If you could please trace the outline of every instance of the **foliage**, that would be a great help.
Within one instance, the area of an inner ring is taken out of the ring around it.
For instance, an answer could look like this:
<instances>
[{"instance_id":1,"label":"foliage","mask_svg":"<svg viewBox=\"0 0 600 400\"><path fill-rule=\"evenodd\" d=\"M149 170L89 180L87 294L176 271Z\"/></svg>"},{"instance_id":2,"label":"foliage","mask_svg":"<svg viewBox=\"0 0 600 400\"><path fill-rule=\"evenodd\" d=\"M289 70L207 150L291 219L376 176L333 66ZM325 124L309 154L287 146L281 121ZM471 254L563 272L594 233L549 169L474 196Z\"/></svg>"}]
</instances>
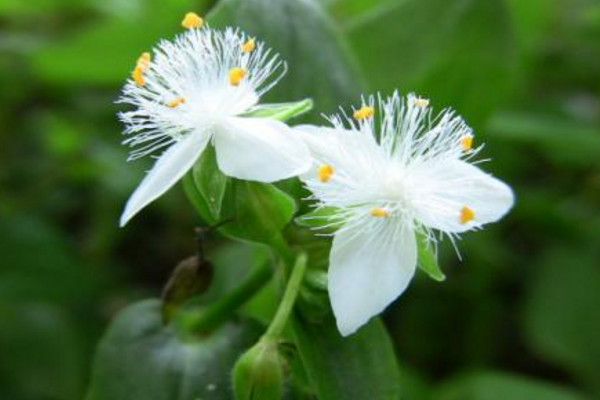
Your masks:
<instances>
[{"instance_id":1,"label":"foliage","mask_svg":"<svg viewBox=\"0 0 600 400\"><path fill-rule=\"evenodd\" d=\"M327 239L308 237L293 221L308 210L298 210L294 200L305 195L293 179L276 186L236 182L200 167L186 178L186 190L195 189L200 218L186 202L183 189L175 189L148 208L127 229L117 229L119 211L151 160L126 164L113 102L138 55L158 40L178 33L181 14L192 9L206 16L214 26L239 25L270 43L288 62L290 72L268 99L272 103L313 98L315 110L293 121L323 122L318 113L334 111L338 104L356 104L361 91L415 91L429 98L437 110L451 105L476 128L476 140L486 141L483 158L494 158L488 167L516 188L517 206L505 222L456 242L463 260L459 262L449 240L438 249L439 268L431 256L409 291L383 316L389 335L377 320L350 343L340 343L327 325L326 296L316 288L303 288L294 320L305 318L311 323L286 332L288 396L361 400L363 393L384 393L380 397L418 400L589 399L600 396L599 306L600 170L597 159L600 142L600 8L594 0L287 0L242 0L106 1L60 0L32 2L9 0L0 3L4 31L0 55L0 158L0 400L63 399L145 398L159 395L162 382L184 392L205 385L194 394L218 396L238 354L253 344L276 307L283 277L279 275L244 307L226 335L236 336L247 323L255 329L222 364L217 392L208 392L206 384L185 363L212 363L219 346L210 337L188 343L161 325L156 302L133 303L143 298L157 296L177 262L197 252L193 228L235 214L239 219L205 236L204 251L215 264L215 279L209 291L190 308L199 309L237 287L249 269L271 259L259 244L228 244L224 237L278 245L277 233L284 227L293 247L310 243L309 258L320 269ZM138 322L152 325L145 342L125 350L110 348L113 341L126 341ZM130 393L127 381L136 377L149 381L146 393ZM247 230L257 208L270 217L257 229ZM168 377L157 364L137 362L137 356L161 364L163 355L173 367ZM257 199L256 203L232 204L232 190ZM353 378L353 363L370 366L370 376ZM145 321L126 317L136 308L144 308ZM321 347L339 349L320 360ZM207 151L202 162L215 164ZM162 355L154 352L166 348L174 352ZM90 366L100 340L93 372Z\"/></svg>"}]
</instances>

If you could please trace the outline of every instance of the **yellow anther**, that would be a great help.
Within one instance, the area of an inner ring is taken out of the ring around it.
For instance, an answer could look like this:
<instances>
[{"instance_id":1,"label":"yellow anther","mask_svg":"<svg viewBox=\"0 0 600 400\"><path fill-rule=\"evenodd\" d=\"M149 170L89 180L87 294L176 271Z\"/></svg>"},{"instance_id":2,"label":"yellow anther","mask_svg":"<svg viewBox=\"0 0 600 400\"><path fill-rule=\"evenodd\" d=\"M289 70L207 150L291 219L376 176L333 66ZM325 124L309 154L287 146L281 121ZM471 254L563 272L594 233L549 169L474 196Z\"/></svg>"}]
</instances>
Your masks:
<instances>
[{"instance_id":1,"label":"yellow anther","mask_svg":"<svg viewBox=\"0 0 600 400\"><path fill-rule=\"evenodd\" d=\"M390 213L389 211L383 208L373 208L370 210L370 214L375 217L382 218L389 217Z\"/></svg>"},{"instance_id":2,"label":"yellow anther","mask_svg":"<svg viewBox=\"0 0 600 400\"><path fill-rule=\"evenodd\" d=\"M149 52L145 52L141 54L137 61L137 66L142 67L143 69L147 68L150 64L151 60L151 55Z\"/></svg>"},{"instance_id":3,"label":"yellow anther","mask_svg":"<svg viewBox=\"0 0 600 400\"><path fill-rule=\"evenodd\" d=\"M179 97L167 103L168 107L174 108L186 102L185 98L183 97Z\"/></svg>"},{"instance_id":4,"label":"yellow anther","mask_svg":"<svg viewBox=\"0 0 600 400\"><path fill-rule=\"evenodd\" d=\"M366 106L363 106L359 109L355 111L353 115L356 120L360 121L373 116L375 111L373 107L364 105Z\"/></svg>"},{"instance_id":5,"label":"yellow anther","mask_svg":"<svg viewBox=\"0 0 600 400\"><path fill-rule=\"evenodd\" d=\"M245 68L239 67L235 67L230 69L229 74L229 79L231 84L235 86L237 86L247 74L247 70Z\"/></svg>"},{"instance_id":6,"label":"yellow anther","mask_svg":"<svg viewBox=\"0 0 600 400\"><path fill-rule=\"evenodd\" d=\"M187 29L200 28L203 24L204 22L202 18L197 14L193 12L190 12L186 13L181 23L182 27L183 27Z\"/></svg>"},{"instance_id":7,"label":"yellow anther","mask_svg":"<svg viewBox=\"0 0 600 400\"><path fill-rule=\"evenodd\" d=\"M146 82L145 78L143 74L145 68L141 65L137 65L133 71L132 73L132 77L137 85L142 86L144 86Z\"/></svg>"},{"instance_id":8,"label":"yellow anther","mask_svg":"<svg viewBox=\"0 0 600 400\"><path fill-rule=\"evenodd\" d=\"M414 100L414 104L416 107L420 107L423 108L427 107L430 103L429 99L419 98L418 98Z\"/></svg>"},{"instance_id":9,"label":"yellow anther","mask_svg":"<svg viewBox=\"0 0 600 400\"><path fill-rule=\"evenodd\" d=\"M472 148L474 136L470 134L465 134L461 139L461 145L463 150L466 151L470 150Z\"/></svg>"},{"instance_id":10,"label":"yellow anther","mask_svg":"<svg viewBox=\"0 0 600 400\"><path fill-rule=\"evenodd\" d=\"M251 52L255 49L256 45L255 40L254 38L249 38L241 47L243 52L249 53Z\"/></svg>"},{"instance_id":11,"label":"yellow anther","mask_svg":"<svg viewBox=\"0 0 600 400\"><path fill-rule=\"evenodd\" d=\"M334 169L331 165L327 164L323 164L325 165L320 166L318 170L318 177L319 181L325 183L330 181L334 173Z\"/></svg>"},{"instance_id":12,"label":"yellow anther","mask_svg":"<svg viewBox=\"0 0 600 400\"><path fill-rule=\"evenodd\" d=\"M467 206L463 206L460 212L459 220L461 224L465 224L471 221L475 218L475 211L469 207Z\"/></svg>"}]
</instances>

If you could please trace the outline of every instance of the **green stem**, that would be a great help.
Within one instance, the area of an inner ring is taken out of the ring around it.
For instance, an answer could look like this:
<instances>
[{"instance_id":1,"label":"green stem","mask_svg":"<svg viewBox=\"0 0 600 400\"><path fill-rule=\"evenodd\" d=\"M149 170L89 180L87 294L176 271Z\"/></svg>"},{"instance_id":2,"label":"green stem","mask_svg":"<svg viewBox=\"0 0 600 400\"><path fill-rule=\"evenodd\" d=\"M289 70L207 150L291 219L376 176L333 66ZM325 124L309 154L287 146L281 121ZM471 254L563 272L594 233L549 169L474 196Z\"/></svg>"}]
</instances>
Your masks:
<instances>
[{"instance_id":1,"label":"green stem","mask_svg":"<svg viewBox=\"0 0 600 400\"><path fill-rule=\"evenodd\" d=\"M307 259L306 254L303 253L298 256L295 263L281 302L275 316L263 337L266 339L278 339L281 335L289 317L291 311L293 307L303 279L306 268Z\"/></svg>"},{"instance_id":2,"label":"green stem","mask_svg":"<svg viewBox=\"0 0 600 400\"><path fill-rule=\"evenodd\" d=\"M242 284L214 303L197 313L191 313L186 316L183 322L186 332L202 333L212 331L231 318L236 311L259 291L271 278L273 271L271 267L267 264L263 264L253 272Z\"/></svg>"},{"instance_id":3,"label":"green stem","mask_svg":"<svg viewBox=\"0 0 600 400\"><path fill-rule=\"evenodd\" d=\"M271 239L269 244L281 258L285 264L286 276L287 276L289 269L293 266L296 261L296 257L294 252L287 242L284 238L283 235L279 234Z\"/></svg>"}]
</instances>

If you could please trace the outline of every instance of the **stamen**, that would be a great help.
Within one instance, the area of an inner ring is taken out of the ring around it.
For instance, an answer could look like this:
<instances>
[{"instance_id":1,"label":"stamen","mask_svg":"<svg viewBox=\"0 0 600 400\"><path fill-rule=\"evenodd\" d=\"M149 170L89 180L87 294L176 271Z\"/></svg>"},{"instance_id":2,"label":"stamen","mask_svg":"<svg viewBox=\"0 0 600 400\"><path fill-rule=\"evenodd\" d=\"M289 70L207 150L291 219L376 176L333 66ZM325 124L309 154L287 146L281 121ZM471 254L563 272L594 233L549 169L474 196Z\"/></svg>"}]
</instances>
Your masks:
<instances>
[{"instance_id":1,"label":"stamen","mask_svg":"<svg viewBox=\"0 0 600 400\"><path fill-rule=\"evenodd\" d=\"M186 102L185 98L183 97L179 97L167 103L168 107L174 108Z\"/></svg>"},{"instance_id":2,"label":"stamen","mask_svg":"<svg viewBox=\"0 0 600 400\"><path fill-rule=\"evenodd\" d=\"M200 28L203 24L204 22L202 18L197 14L193 12L190 12L186 13L181 23L182 27L183 27L187 29Z\"/></svg>"},{"instance_id":3,"label":"stamen","mask_svg":"<svg viewBox=\"0 0 600 400\"><path fill-rule=\"evenodd\" d=\"M141 65L137 65L133 71L132 73L132 77L137 85L142 86L144 86L146 82L145 78L143 74L145 68Z\"/></svg>"},{"instance_id":4,"label":"stamen","mask_svg":"<svg viewBox=\"0 0 600 400\"><path fill-rule=\"evenodd\" d=\"M369 106L362 106L361 108L355 111L353 115L356 120L360 121L373 116L374 114L374 108Z\"/></svg>"},{"instance_id":5,"label":"stamen","mask_svg":"<svg viewBox=\"0 0 600 400\"><path fill-rule=\"evenodd\" d=\"M383 208L373 208L370 210L370 214L375 217L381 218L385 218L390 216L390 212L387 210Z\"/></svg>"},{"instance_id":6,"label":"stamen","mask_svg":"<svg viewBox=\"0 0 600 400\"><path fill-rule=\"evenodd\" d=\"M151 60L151 54L148 52L143 52L137 60L136 66L131 75L138 86L144 86L146 82L145 78L143 74L150 64Z\"/></svg>"},{"instance_id":7,"label":"stamen","mask_svg":"<svg viewBox=\"0 0 600 400\"><path fill-rule=\"evenodd\" d=\"M461 144L462 148L464 151L468 151L472 148L474 136L470 134L465 134L461 139Z\"/></svg>"},{"instance_id":8,"label":"stamen","mask_svg":"<svg viewBox=\"0 0 600 400\"><path fill-rule=\"evenodd\" d=\"M255 40L254 38L250 38L243 44L242 45L242 51L246 53L248 53L252 52L255 48L256 47Z\"/></svg>"},{"instance_id":9,"label":"stamen","mask_svg":"<svg viewBox=\"0 0 600 400\"><path fill-rule=\"evenodd\" d=\"M230 69L229 74L229 79L231 84L235 86L238 86L242 80L247 74L247 70L245 68L239 67L235 67Z\"/></svg>"},{"instance_id":10,"label":"stamen","mask_svg":"<svg viewBox=\"0 0 600 400\"><path fill-rule=\"evenodd\" d=\"M326 183L330 181L334 173L334 169L331 165L327 164L323 164L325 165L320 166L318 170L318 177L320 182Z\"/></svg>"},{"instance_id":11,"label":"stamen","mask_svg":"<svg viewBox=\"0 0 600 400\"><path fill-rule=\"evenodd\" d=\"M471 221L475 218L475 212L474 210L467 206L463 206L460 212L459 220L461 224L465 224Z\"/></svg>"},{"instance_id":12,"label":"stamen","mask_svg":"<svg viewBox=\"0 0 600 400\"><path fill-rule=\"evenodd\" d=\"M137 61L137 66L140 66L145 69L146 68L150 65L151 59L151 55L149 52L145 52L141 54Z\"/></svg>"},{"instance_id":13,"label":"stamen","mask_svg":"<svg viewBox=\"0 0 600 400\"><path fill-rule=\"evenodd\" d=\"M414 104L416 107L420 107L423 108L427 107L430 103L429 99L419 98L418 98L414 100Z\"/></svg>"}]
</instances>

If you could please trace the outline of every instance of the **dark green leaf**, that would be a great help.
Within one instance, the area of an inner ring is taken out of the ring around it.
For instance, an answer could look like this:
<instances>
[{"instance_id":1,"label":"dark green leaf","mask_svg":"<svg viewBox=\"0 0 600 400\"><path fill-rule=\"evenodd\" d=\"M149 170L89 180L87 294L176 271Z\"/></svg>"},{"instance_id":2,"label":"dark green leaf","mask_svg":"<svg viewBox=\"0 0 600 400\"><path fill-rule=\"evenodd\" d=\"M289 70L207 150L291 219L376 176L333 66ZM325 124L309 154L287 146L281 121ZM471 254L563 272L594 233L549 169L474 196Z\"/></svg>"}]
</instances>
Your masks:
<instances>
[{"instance_id":1,"label":"dark green leaf","mask_svg":"<svg viewBox=\"0 0 600 400\"><path fill-rule=\"evenodd\" d=\"M598 268L599 253L582 247L578 249L563 249L550 251L544 259L534 280L526 310L525 320L527 337L531 347L546 358L565 366L583 381L589 384L600 394L600 384L598 380L600 373L600 342L597 337L600 330L600 272Z\"/></svg>"},{"instance_id":2,"label":"dark green leaf","mask_svg":"<svg viewBox=\"0 0 600 400\"><path fill-rule=\"evenodd\" d=\"M234 364L240 354L258 338L259 332L250 326L229 324L223 326L209 336L183 341L179 339L172 326L163 327L161 320L160 300L147 300L132 305L119 314L100 343L94 364L92 380L86 400L175 400L180 399L231 400L230 374Z\"/></svg>"},{"instance_id":3,"label":"dark green leaf","mask_svg":"<svg viewBox=\"0 0 600 400\"><path fill-rule=\"evenodd\" d=\"M59 308L52 305L41 303L5 303L0 301L0 358L2 362L0 366L0 382L2 382L2 391L0 398L12 398L9 394L14 390L29 398L68 399L79 398L84 376L83 371L87 368L78 324Z\"/></svg>"},{"instance_id":4,"label":"dark green leaf","mask_svg":"<svg viewBox=\"0 0 600 400\"><path fill-rule=\"evenodd\" d=\"M363 85L354 61L349 54L342 36L333 23L321 8L320 4L313 0L289 0L283 1L261 0L224 0L219 3L207 19L215 26L238 26L265 41L278 52L287 63L289 68L288 74L281 81L269 96L278 101L286 101L297 98L310 97L314 99L317 111L333 111L341 104L358 96Z\"/></svg>"},{"instance_id":5,"label":"dark green leaf","mask_svg":"<svg viewBox=\"0 0 600 400\"><path fill-rule=\"evenodd\" d=\"M431 247L426 238L423 234L417 234L418 254L418 265L420 269L426 273L433 279L440 282L446 279L445 275L440 268L437 261L437 257L434 250Z\"/></svg>"},{"instance_id":6,"label":"dark green leaf","mask_svg":"<svg viewBox=\"0 0 600 400\"><path fill-rule=\"evenodd\" d=\"M396 88L404 92L415 91L431 99L435 107L452 106L465 116L469 123L479 127L504 97L509 85L514 65L514 46L508 13L502 0L479 1L475 0L398 0L388 2L377 11L365 15L347 26L350 41L369 80L371 91L381 90L388 92Z\"/></svg>"},{"instance_id":7,"label":"dark green leaf","mask_svg":"<svg viewBox=\"0 0 600 400\"><path fill-rule=\"evenodd\" d=\"M392 344L384 327L379 319L375 319L361 329L357 333L346 338L341 337L331 316L318 324L306 322L298 316L294 319L293 328L299 353L310 382L319 400L398 400L400 393L399 373Z\"/></svg>"},{"instance_id":8,"label":"dark green leaf","mask_svg":"<svg viewBox=\"0 0 600 400\"><path fill-rule=\"evenodd\" d=\"M484 372L470 375L452 381L442 387L434 398L438 400L534 400L592 400L578 392L552 383L541 381L526 377L495 372Z\"/></svg>"},{"instance_id":9,"label":"dark green leaf","mask_svg":"<svg viewBox=\"0 0 600 400\"><path fill-rule=\"evenodd\" d=\"M488 130L490 137L501 139L516 146L527 145L540 149L551 160L562 165L569 164L577 167L582 166L596 166L600 152L600 136L596 125L580 123L566 118L561 118L554 115L542 115L534 113L510 112L503 112L491 119Z\"/></svg>"},{"instance_id":10,"label":"dark green leaf","mask_svg":"<svg viewBox=\"0 0 600 400\"><path fill-rule=\"evenodd\" d=\"M62 84L116 84L127 79L140 53L152 47L162 38L170 38L182 30L180 22L185 12L193 9L199 12L206 11L214 1L204 0L199 3L192 0L179 0L177 1L153 1L142 8L141 12L132 14L127 12L127 18L114 18L86 26L79 30L72 31L66 38L41 48L32 58L34 70L43 79Z\"/></svg>"}]
</instances>

